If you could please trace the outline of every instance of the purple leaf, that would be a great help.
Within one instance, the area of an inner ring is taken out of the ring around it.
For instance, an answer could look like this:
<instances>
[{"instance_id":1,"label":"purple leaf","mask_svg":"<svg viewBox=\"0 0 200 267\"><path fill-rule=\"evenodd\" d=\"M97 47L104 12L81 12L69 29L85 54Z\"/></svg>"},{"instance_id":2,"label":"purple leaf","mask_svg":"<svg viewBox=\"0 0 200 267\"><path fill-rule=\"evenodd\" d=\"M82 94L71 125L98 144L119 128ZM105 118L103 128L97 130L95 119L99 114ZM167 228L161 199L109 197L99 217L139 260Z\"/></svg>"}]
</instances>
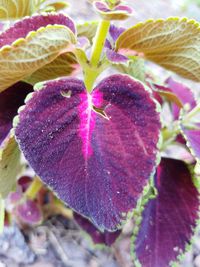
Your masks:
<instances>
[{"instance_id":1,"label":"purple leaf","mask_svg":"<svg viewBox=\"0 0 200 267\"><path fill-rule=\"evenodd\" d=\"M111 246L116 240L119 236L121 232L122 231L118 230L114 232L109 232L105 230L104 233L100 232L89 220L76 213L74 213L74 218L78 225L91 237L94 244L104 244L108 246Z\"/></svg>"},{"instance_id":2,"label":"purple leaf","mask_svg":"<svg viewBox=\"0 0 200 267\"><path fill-rule=\"evenodd\" d=\"M106 39L105 46L106 50L106 54L107 58L110 62L115 64L115 63L119 64L122 63L127 63L129 59L125 56L119 53L115 52L115 42L119 35L125 30L124 28L120 28L113 25L111 25L109 31L112 41L111 39L111 43L108 39Z\"/></svg>"},{"instance_id":3,"label":"purple leaf","mask_svg":"<svg viewBox=\"0 0 200 267\"><path fill-rule=\"evenodd\" d=\"M108 7L106 3L100 2L96 1L98 2L95 2L94 4L98 11L99 10L102 12L110 12L111 11L109 7Z\"/></svg>"},{"instance_id":4,"label":"purple leaf","mask_svg":"<svg viewBox=\"0 0 200 267\"><path fill-rule=\"evenodd\" d=\"M28 199L28 200L23 201L23 203L20 203L16 205L14 212L17 217L24 223L32 225L39 224L42 220L42 214L41 210L39 206L35 201L31 200Z\"/></svg>"},{"instance_id":5,"label":"purple leaf","mask_svg":"<svg viewBox=\"0 0 200 267\"><path fill-rule=\"evenodd\" d=\"M186 103L190 104L190 107L191 109L195 107L197 103L196 102L193 94L191 90L185 85L181 83L177 82L170 77L166 80L166 83L168 87L168 89L172 92L179 98L183 105L188 104ZM178 119L180 110L180 107L176 106L178 105L173 105L172 108L173 108L173 112L175 119Z\"/></svg>"},{"instance_id":6,"label":"purple leaf","mask_svg":"<svg viewBox=\"0 0 200 267\"><path fill-rule=\"evenodd\" d=\"M37 31L39 28L44 27L48 25L55 25L55 24L67 26L74 34L75 32L75 27L73 21L68 17L62 14L47 14L45 15L39 15L27 18L24 19L16 23L11 27L0 35L0 48L6 45L10 45L16 40L20 38L24 38L32 31Z\"/></svg>"},{"instance_id":7,"label":"purple leaf","mask_svg":"<svg viewBox=\"0 0 200 267\"><path fill-rule=\"evenodd\" d=\"M188 129L182 126L182 130L185 138L188 143L187 143L189 147L192 151L195 157L198 157L196 158L200 159L200 124L199 122L197 129Z\"/></svg>"},{"instance_id":8,"label":"purple leaf","mask_svg":"<svg viewBox=\"0 0 200 267\"><path fill-rule=\"evenodd\" d=\"M24 100L27 94L31 92L33 90L32 86L26 83L22 82L18 82L10 87L6 90L1 93L0 94L0 146L1 144L8 134L12 127L12 123L14 116L18 115L17 114L17 111L20 106L24 104Z\"/></svg>"},{"instance_id":9,"label":"purple leaf","mask_svg":"<svg viewBox=\"0 0 200 267\"><path fill-rule=\"evenodd\" d=\"M90 219L95 226L102 230L116 230L121 222L126 219L126 214L134 208L155 166L160 126L159 114L156 110L156 105L142 84L126 75L113 75L103 80L93 91L91 95L87 93L82 81L70 78L51 81L44 84L42 89L35 92L19 115L19 122L15 129L16 137L25 156L39 177L55 191L61 199L77 212Z\"/></svg>"},{"instance_id":10,"label":"purple leaf","mask_svg":"<svg viewBox=\"0 0 200 267\"><path fill-rule=\"evenodd\" d=\"M116 26L112 24L110 27L109 32L109 33L115 43L116 41L121 34L125 31L125 28L120 27L116 27Z\"/></svg>"},{"instance_id":11,"label":"purple leaf","mask_svg":"<svg viewBox=\"0 0 200 267\"><path fill-rule=\"evenodd\" d=\"M129 14L132 14L133 10L133 9L126 5L120 5L116 6L115 10L118 11L123 11Z\"/></svg>"},{"instance_id":12,"label":"purple leaf","mask_svg":"<svg viewBox=\"0 0 200 267\"><path fill-rule=\"evenodd\" d=\"M171 261L175 261L178 255L185 251L185 247L189 242L193 234L193 230L196 226L196 222L198 218L199 202L199 194L192 181L191 175L185 163L181 161L167 158L162 158L161 162L157 170L157 174L155 176L155 182L158 193L157 198L150 200L147 205L142 215L142 220L140 229L135 242L135 249L136 255L143 267L167 267Z\"/></svg>"},{"instance_id":13,"label":"purple leaf","mask_svg":"<svg viewBox=\"0 0 200 267\"><path fill-rule=\"evenodd\" d=\"M113 50L109 49L106 50L106 55L109 61L113 63L127 63L129 59L126 57L118 53Z\"/></svg>"},{"instance_id":14,"label":"purple leaf","mask_svg":"<svg viewBox=\"0 0 200 267\"><path fill-rule=\"evenodd\" d=\"M113 49L111 43L108 39L106 39L105 43L104 47L105 45L105 48L113 50L111 49Z\"/></svg>"}]
</instances>

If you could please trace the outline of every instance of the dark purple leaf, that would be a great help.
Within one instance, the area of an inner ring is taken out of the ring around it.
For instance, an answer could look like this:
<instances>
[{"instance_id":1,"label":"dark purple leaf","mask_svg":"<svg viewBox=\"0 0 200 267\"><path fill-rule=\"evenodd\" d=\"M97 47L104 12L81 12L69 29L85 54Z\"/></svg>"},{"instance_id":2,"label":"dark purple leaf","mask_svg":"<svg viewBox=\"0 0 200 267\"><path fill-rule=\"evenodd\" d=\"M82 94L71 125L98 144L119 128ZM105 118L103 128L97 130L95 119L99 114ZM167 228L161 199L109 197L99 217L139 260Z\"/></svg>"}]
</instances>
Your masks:
<instances>
[{"instance_id":1,"label":"dark purple leaf","mask_svg":"<svg viewBox=\"0 0 200 267\"><path fill-rule=\"evenodd\" d=\"M178 134L176 138L176 140L177 142L182 144L185 145L186 143L185 139L184 138L181 134Z\"/></svg>"},{"instance_id":2,"label":"dark purple leaf","mask_svg":"<svg viewBox=\"0 0 200 267\"><path fill-rule=\"evenodd\" d=\"M20 112L18 125L16 127L16 137L25 156L39 177L55 191L61 199L77 212L88 218L101 230L116 230L121 222L126 219L126 214L134 208L155 166L160 125L159 114L156 110L156 105L142 84L126 75L113 75L103 80L93 91L91 95L87 93L82 81L75 79L62 79L45 83L42 89L35 92L24 109Z\"/></svg>"},{"instance_id":3,"label":"dark purple leaf","mask_svg":"<svg viewBox=\"0 0 200 267\"><path fill-rule=\"evenodd\" d=\"M18 82L6 90L1 93L0 94L0 145L6 137L12 127L12 123L14 116L18 115L17 114L17 111L20 106L24 104L24 100L27 94L31 92L33 90L32 86L26 83L22 82Z\"/></svg>"},{"instance_id":4,"label":"dark purple leaf","mask_svg":"<svg viewBox=\"0 0 200 267\"><path fill-rule=\"evenodd\" d=\"M106 39L105 44L105 48L109 49L113 49L111 43L108 39Z\"/></svg>"},{"instance_id":5,"label":"dark purple leaf","mask_svg":"<svg viewBox=\"0 0 200 267\"><path fill-rule=\"evenodd\" d=\"M18 181L18 185L19 185L22 192L25 192L28 188L33 180L34 179L29 176L23 176L19 178Z\"/></svg>"},{"instance_id":6,"label":"dark purple leaf","mask_svg":"<svg viewBox=\"0 0 200 267\"><path fill-rule=\"evenodd\" d=\"M20 38L25 38L29 32L33 31L37 31L39 28L44 27L48 25L55 25L55 24L67 26L74 34L75 32L75 27L73 21L68 17L62 14L48 14L44 15L37 15L32 17L26 18L16 23L11 27L0 35L0 48L4 46L5 45L10 45L16 40Z\"/></svg>"},{"instance_id":7,"label":"dark purple leaf","mask_svg":"<svg viewBox=\"0 0 200 267\"><path fill-rule=\"evenodd\" d=\"M158 197L149 201L142 215L142 220L140 229L135 242L135 249L136 255L143 267L167 267L171 261L175 261L178 255L185 251L185 247L189 242L193 234L197 219L198 219L199 201L199 196L198 191L193 184L191 175L185 163L181 161L167 158L162 158L161 162L157 170L157 174L155 176L155 184L158 191Z\"/></svg>"},{"instance_id":8,"label":"dark purple leaf","mask_svg":"<svg viewBox=\"0 0 200 267\"><path fill-rule=\"evenodd\" d=\"M78 225L91 237L94 244L104 244L108 246L111 246L116 240L119 236L121 232L122 231L118 230L114 232L109 232L105 230L103 233L98 230L89 220L76 213L74 213L74 218Z\"/></svg>"}]
</instances>

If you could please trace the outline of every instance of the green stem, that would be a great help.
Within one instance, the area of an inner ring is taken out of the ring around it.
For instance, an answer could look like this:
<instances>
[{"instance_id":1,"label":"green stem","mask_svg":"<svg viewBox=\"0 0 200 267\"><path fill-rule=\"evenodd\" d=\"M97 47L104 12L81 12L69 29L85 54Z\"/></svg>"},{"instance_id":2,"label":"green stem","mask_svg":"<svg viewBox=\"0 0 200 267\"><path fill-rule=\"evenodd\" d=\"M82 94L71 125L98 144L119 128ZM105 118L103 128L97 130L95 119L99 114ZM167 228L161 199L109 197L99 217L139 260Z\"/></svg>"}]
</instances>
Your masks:
<instances>
[{"instance_id":1,"label":"green stem","mask_svg":"<svg viewBox=\"0 0 200 267\"><path fill-rule=\"evenodd\" d=\"M0 233L2 233L4 228L5 213L5 203L4 199L0 198Z\"/></svg>"},{"instance_id":2,"label":"green stem","mask_svg":"<svg viewBox=\"0 0 200 267\"><path fill-rule=\"evenodd\" d=\"M164 151L169 145L173 143L176 138L176 136L180 133L179 124L176 120L172 125L172 127L163 129L162 131L163 143L162 141L161 151Z\"/></svg>"},{"instance_id":3,"label":"green stem","mask_svg":"<svg viewBox=\"0 0 200 267\"><path fill-rule=\"evenodd\" d=\"M43 184L42 183L39 179L40 178L36 177L31 184L27 190L25 194L26 197L33 200L36 196L39 191L42 187Z\"/></svg>"},{"instance_id":4,"label":"green stem","mask_svg":"<svg viewBox=\"0 0 200 267\"><path fill-rule=\"evenodd\" d=\"M102 20L99 24L95 38L94 43L92 49L91 58L90 62L93 67L97 67L99 63L101 55L105 42L106 38L110 25L110 21L104 20Z\"/></svg>"},{"instance_id":5,"label":"green stem","mask_svg":"<svg viewBox=\"0 0 200 267\"><path fill-rule=\"evenodd\" d=\"M195 116L199 114L200 114L200 104L199 104L194 108L186 115L185 116L184 121L189 121L191 119Z\"/></svg>"},{"instance_id":6,"label":"green stem","mask_svg":"<svg viewBox=\"0 0 200 267\"><path fill-rule=\"evenodd\" d=\"M91 54L91 58L89 64L87 68L83 69L84 73L84 79L85 85L89 93L90 92L91 92L93 88L93 85L99 73L97 69L98 66L101 58L102 50L103 50L106 38L110 25L110 21L104 20L103 20L99 23L98 27L94 41Z\"/></svg>"}]
</instances>

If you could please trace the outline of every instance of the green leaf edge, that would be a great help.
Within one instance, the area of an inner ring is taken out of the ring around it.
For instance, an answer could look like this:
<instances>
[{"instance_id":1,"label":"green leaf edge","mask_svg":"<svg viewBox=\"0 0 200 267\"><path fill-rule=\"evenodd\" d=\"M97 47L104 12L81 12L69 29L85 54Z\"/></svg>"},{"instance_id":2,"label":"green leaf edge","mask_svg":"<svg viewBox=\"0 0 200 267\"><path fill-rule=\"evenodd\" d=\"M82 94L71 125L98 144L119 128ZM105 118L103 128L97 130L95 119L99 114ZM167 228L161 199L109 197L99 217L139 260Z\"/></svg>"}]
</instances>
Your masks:
<instances>
[{"instance_id":1,"label":"green leaf edge","mask_svg":"<svg viewBox=\"0 0 200 267\"><path fill-rule=\"evenodd\" d=\"M200 23L194 19L190 19L186 17L181 17L175 16L177 17L169 17L165 19L161 18L155 19L147 19L146 21L140 22L131 27L127 29L120 35L116 41L116 51L120 50L119 43L123 37L128 31L132 29L136 29L140 27L141 26L154 22L163 22L172 21L183 22L187 22L189 24L193 24L195 27L200 29Z\"/></svg>"},{"instance_id":2,"label":"green leaf edge","mask_svg":"<svg viewBox=\"0 0 200 267\"><path fill-rule=\"evenodd\" d=\"M120 49L119 44L119 43L123 37L128 31L132 29L136 29L140 27L141 26L154 22L163 22L172 21L187 22L187 23L192 25L198 29L200 34L200 23L194 19L190 19L186 17L169 17L165 19L161 18L157 19L149 19L143 22L140 22L133 26L127 29L120 35L116 41L115 46L115 50L116 52ZM165 69L172 72L174 72L168 69L167 69L159 64L158 64L154 62L155 64L160 66ZM187 79L197 81L197 80L186 78ZM183 76L179 74L177 74L180 76ZM147 59L145 58L147 61L148 59L147 57ZM198 76L197 79L199 80ZM121 48L123 48L122 46ZM195 74L194 76L196 76Z\"/></svg>"},{"instance_id":3,"label":"green leaf edge","mask_svg":"<svg viewBox=\"0 0 200 267\"><path fill-rule=\"evenodd\" d=\"M70 40L72 44L75 44L76 42L76 36L71 30L71 29L66 26L58 24L54 24L54 25L49 24L48 26L38 28L37 31L31 31L27 34L25 38L19 38L14 41L11 45L4 45L4 46L0 48L0 54L12 52L12 50L16 47L20 46L20 45L29 41L29 39L33 38L39 33L41 33L49 29L65 29L69 31L70 33L71 40ZM55 56L52 60L36 69L31 73L22 76L20 80L21 80L28 76L27 75L31 74L36 71L40 68L51 62L58 56L58 52L54 52ZM54 12L50 12L52 13L46 13L42 15L44 15L48 16L50 14L57 14ZM30 16L24 17L27 18L31 18L38 15L35 15L31 17ZM8 88L4 88L6 89L0 90L0 92L2 92ZM65 50L63 47L63 52ZM17 82L16 80L13 84ZM59 51L60 54L62 51ZM69 40L68 42L70 43Z\"/></svg>"},{"instance_id":4,"label":"green leaf edge","mask_svg":"<svg viewBox=\"0 0 200 267\"><path fill-rule=\"evenodd\" d=\"M182 122L184 113L184 109L183 108L180 112L180 114L178 124L179 130L184 139L185 139L187 148L188 148L191 154L195 159L196 160L196 164L194 170L195 174L200 176L200 159L196 154L191 145L186 135L183 130L182 126Z\"/></svg>"},{"instance_id":5,"label":"green leaf edge","mask_svg":"<svg viewBox=\"0 0 200 267\"><path fill-rule=\"evenodd\" d=\"M99 14L103 19L110 20L124 20L132 16L133 15L124 10L119 11L117 10L111 10L108 12L100 11L100 10L96 8L95 3L100 1L94 1L93 4L93 8L97 14ZM110 9L106 3L104 1L103 3L108 7L106 8Z\"/></svg>"}]
</instances>

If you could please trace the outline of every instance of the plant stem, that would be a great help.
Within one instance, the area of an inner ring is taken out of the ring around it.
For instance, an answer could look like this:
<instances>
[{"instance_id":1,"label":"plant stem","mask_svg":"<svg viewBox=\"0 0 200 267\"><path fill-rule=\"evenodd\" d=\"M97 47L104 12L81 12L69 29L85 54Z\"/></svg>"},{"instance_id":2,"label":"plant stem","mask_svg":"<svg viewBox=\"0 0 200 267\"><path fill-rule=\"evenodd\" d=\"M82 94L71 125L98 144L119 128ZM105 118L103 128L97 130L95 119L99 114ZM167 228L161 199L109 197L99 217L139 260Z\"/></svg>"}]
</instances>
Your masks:
<instances>
[{"instance_id":1,"label":"plant stem","mask_svg":"<svg viewBox=\"0 0 200 267\"><path fill-rule=\"evenodd\" d=\"M110 21L104 20L102 20L99 24L95 38L94 43L92 49L91 58L90 62L93 67L97 67L99 63L101 55L105 42L106 38L110 25Z\"/></svg>"},{"instance_id":2,"label":"plant stem","mask_svg":"<svg viewBox=\"0 0 200 267\"><path fill-rule=\"evenodd\" d=\"M33 181L27 190L25 194L26 197L33 200L34 199L41 188L43 184L42 183L39 179L38 177L35 177Z\"/></svg>"},{"instance_id":3,"label":"plant stem","mask_svg":"<svg viewBox=\"0 0 200 267\"><path fill-rule=\"evenodd\" d=\"M191 110L186 116L185 114L185 119L183 120L188 121L191 119L195 116L199 114L200 114L200 104L199 104Z\"/></svg>"},{"instance_id":4,"label":"plant stem","mask_svg":"<svg viewBox=\"0 0 200 267\"><path fill-rule=\"evenodd\" d=\"M4 198L3 200L0 196L0 233L2 233L4 228L5 213L5 205Z\"/></svg>"},{"instance_id":5,"label":"plant stem","mask_svg":"<svg viewBox=\"0 0 200 267\"><path fill-rule=\"evenodd\" d=\"M103 20L99 23L98 27L94 41L91 54L91 58L89 63L89 67L88 67L83 70L84 72L84 79L85 85L89 93L90 91L91 93L93 86L93 85L99 73L97 69L98 66L101 58L102 50L103 50L106 38L110 25L110 21L104 20Z\"/></svg>"}]
</instances>

